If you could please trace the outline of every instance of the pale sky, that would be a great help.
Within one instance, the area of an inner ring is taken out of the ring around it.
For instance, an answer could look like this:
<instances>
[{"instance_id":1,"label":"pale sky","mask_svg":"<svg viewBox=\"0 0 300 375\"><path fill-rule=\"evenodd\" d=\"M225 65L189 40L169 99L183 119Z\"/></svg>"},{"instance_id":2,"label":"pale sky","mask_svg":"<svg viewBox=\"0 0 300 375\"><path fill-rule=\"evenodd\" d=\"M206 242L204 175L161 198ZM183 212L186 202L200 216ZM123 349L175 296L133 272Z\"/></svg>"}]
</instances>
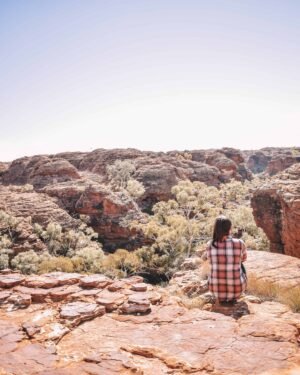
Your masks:
<instances>
[{"instance_id":1,"label":"pale sky","mask_svg":"<svg viewBox=\"0 0 300 375\"><path fill-rule=\"evenodd\" d=\"M83 0L0 0L0 160L7 161L26 155L67 151L90 151L96 148L130 147L156 151L232 147L243 149L255 149L267 146L300 146L300 1L280 0Z\"/></svg>"}]
</instances>

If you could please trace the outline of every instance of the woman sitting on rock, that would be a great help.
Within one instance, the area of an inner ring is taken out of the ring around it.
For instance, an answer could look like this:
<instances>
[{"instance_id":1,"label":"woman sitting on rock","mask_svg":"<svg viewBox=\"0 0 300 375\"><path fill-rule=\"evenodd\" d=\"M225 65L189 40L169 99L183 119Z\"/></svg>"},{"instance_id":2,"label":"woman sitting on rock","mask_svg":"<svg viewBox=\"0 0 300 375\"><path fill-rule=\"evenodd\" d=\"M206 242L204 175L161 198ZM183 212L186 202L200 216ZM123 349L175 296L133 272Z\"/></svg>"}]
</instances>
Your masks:
<instances>
[{"instance_id":1,"label":"woman sitting on rock","mask_svg":"<svg viewBox=\"0 0 300 375\"><path fill-rule=\"evenodd\" d=\"M245 245L242 240L230 237L232 224L230 220L224 216L221 216L216 219L213 234L213 240L208 242L207 247L207 256L211 267L209 279L209 289L218 300L221 305L233 305L245 289L246 285L246 275L242 270L242 264L247 258L247 253Z\"/></svg>"}]
</instances>

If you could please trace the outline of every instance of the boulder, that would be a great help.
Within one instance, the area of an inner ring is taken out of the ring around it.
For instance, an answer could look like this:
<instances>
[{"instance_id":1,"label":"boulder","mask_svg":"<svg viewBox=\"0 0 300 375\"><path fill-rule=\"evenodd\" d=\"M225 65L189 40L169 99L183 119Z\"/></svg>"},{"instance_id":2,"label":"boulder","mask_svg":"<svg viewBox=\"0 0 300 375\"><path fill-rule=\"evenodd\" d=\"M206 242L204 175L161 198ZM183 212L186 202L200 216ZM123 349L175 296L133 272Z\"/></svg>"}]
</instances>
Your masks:
<instances>
[{"instance_id":1,"label":"boulder","mask_svg":"<svg viewBox=\"0 0 300 375\"><path fill-rule=\"evenodd\" d=\"M105 307L94 303L78 302L72 302L61 306L60 311L60 318L70 321L72 326L76 326L84 321L92 319L105 313Z\"/></svg>"},{"instance_id":2,"label":"boulder","mask_svg":"<svg viewBox=\"0 0 300 375\"><path fill-rule=\"evenodd\" d=\"M65 159L61 158L55 158L44 155L38 155L31 157L26 157L14 160L6 171L2 175L2 182L7 185L11 184L14 185L32 184L37 190L45 186L66 181L70 181L80 179L79 173L75 167Z\"/></svg>"},{"instance_id":3,"label":"boulder","mask_svg":"<svg viewBox=\"0 0 300 375\"><path fill-rule=\"evenodd\" d=\"M271 243L271 251L282 253L300 258L300 164L295 164L280 174L275 176L267 183L258 188L254 193L251 201L251 205L253 209L253 214L257 225L263 229Z\"/></svg>"},{"instance_id":4,"label":"boulder","mask_svg":"<svg viewBox=\"0 0 300 375\"><path fill-rule=\"evenodd\" d=\"M3 274L5 275L0 275L0 287L3 288L11 288L21 284L25 279L26 278L22 275L18 274Z\"/></svg>"},{"instance_id":5,"label":"boulder","mask_svg":"<svg viewBox=\"0 0 300 375\"><path fill-rule=\"evenodd\" d=\"M71 228L78 227L79 222L71 217L64 209L59 206L57 200L48 196L47 194L43 194L32 191L24 191L8 187L0 186L0 210L3 210L16 217L31 218L31 223L37 223L45 227L50 222L55 222L62 225L65 228ZM28 236L32 234L32 228L30 233Z\"/></svg>"}]
</instances>

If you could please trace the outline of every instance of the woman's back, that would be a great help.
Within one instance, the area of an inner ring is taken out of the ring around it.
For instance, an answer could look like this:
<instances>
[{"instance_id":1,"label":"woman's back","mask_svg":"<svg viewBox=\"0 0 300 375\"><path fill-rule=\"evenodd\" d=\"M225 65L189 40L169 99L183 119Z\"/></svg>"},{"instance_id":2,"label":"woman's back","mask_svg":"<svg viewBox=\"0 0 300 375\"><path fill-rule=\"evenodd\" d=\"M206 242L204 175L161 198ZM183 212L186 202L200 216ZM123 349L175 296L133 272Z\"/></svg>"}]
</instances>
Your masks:
<instances>
[{"instance_id":1,"label":"woman's back","mask_svg":"<svg viewBox=\"0 0 300 375\"><path fill-rule=\"evenodd\" d=\"M207 256L210 262L211 270L209 281L209 289L219 300L229 300L238 298L244 289L246 281L246 278L241 269L241 263L246 260L247 254L245 245L243 241L239 239L235 239L229 236L225 240L216 242L210 241L207 247Z\"/></svg>"}]
</instances>

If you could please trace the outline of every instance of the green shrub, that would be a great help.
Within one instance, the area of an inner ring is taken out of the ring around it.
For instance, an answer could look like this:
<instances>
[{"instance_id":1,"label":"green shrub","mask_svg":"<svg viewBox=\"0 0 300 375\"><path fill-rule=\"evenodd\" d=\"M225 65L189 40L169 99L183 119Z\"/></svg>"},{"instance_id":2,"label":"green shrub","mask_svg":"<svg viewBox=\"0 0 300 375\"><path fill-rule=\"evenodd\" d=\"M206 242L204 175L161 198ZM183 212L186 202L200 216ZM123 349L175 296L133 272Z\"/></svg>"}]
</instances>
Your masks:
<instances>
[{"instance_id":1,"label":"green shrub","mask_svg":"<svg viewBox=\"0 0 300 375\"><path fill-rule=\"evenodd\" d=\"M122 249L118 249L114 254L110 254L103 258L101 265L102 272L110 276L125 277L133 274L139 271L141 266L139 258L135 252L130 252L126 250Z\"/></svg>"},{"instance_id":2,"label":"green shrub","mask_svg":"<svg viewBox=\"0 0 300 375\"><path fill-rule=\"evenodd\" d=\"M9 255L5 253L4 254L1 250L0 255L0 270L2 270L8 268L9 268Z\"/></svg>"},{"instance_id":3,"label":"green shrub","mask_svg":"<svg viewBox=\"0 0 300 375\"><path fill-rule=\"evenodd\" d=\"M101 267L101 263L104 257L104 254L102 250L98 248L90 247L85 247L85 248L78 250L75 254L71 259L75 268L77 272L81 271L86 272L99 272Z\"/></svg>"},{"instance_id":4,"label":"green shrub","mask_svg":"<svg viewBox=\"0 0 300 375\"><path fill-rule=\"evenodd\" d=\"M36 252L32 250L25 252L23 252L14 257L11 262L12 267L17 269L21 271L22 273L26 274L37 273L40 261L40 258Z\"/></svg>"}]
</instances>

